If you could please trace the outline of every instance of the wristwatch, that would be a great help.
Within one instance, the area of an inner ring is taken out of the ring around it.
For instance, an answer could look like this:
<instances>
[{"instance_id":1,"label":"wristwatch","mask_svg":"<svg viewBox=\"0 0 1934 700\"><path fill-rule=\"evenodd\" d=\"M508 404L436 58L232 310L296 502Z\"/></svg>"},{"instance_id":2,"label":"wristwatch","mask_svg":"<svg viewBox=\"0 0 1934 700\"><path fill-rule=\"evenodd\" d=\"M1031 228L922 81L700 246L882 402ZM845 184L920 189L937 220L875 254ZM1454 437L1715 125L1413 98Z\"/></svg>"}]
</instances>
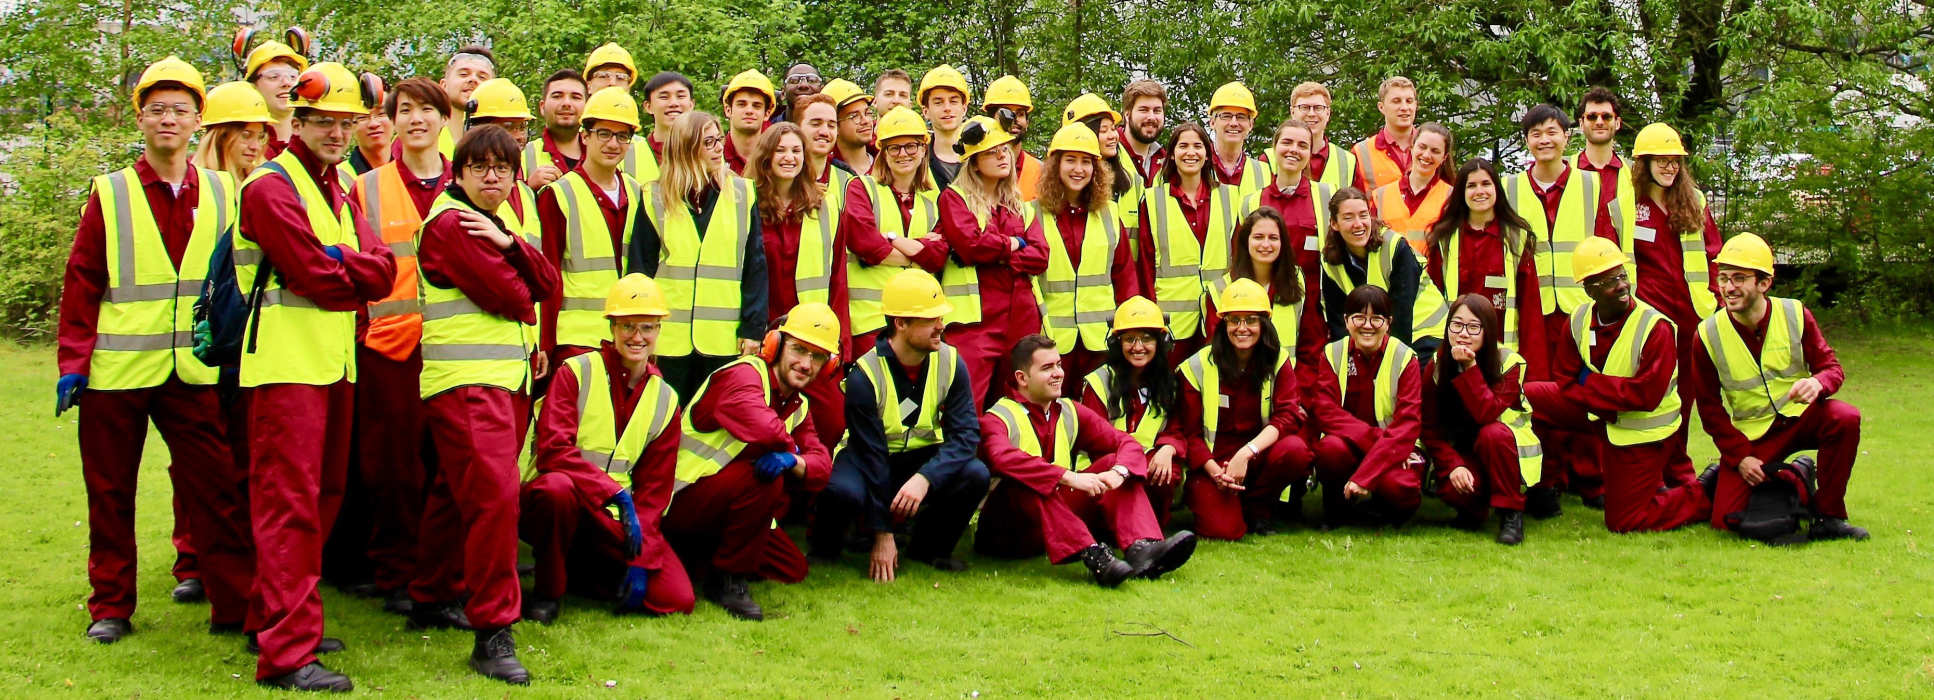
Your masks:
<instances>
[{"instance_id":1,"label":"wristwatch","mask_svg":"<svg viewBox=\"0 0 1934 700\"><path fill-rule=\"evenodd\" d=\"M1121 465L1118 464L1111 467L1111 471L1112 471L1125 480L1131 476L1131 472Z\"/></svg>"}]
</instances>

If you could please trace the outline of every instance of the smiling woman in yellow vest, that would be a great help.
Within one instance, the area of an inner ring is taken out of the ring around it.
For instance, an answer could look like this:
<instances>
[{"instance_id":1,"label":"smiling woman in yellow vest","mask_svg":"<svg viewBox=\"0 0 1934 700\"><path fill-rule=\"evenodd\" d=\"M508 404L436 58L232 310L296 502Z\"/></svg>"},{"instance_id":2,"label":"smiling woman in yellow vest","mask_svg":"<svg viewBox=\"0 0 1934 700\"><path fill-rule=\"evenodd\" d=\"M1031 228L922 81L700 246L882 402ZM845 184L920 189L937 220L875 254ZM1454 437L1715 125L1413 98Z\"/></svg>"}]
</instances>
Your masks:
<instances>
[{"instance_id":1,"label":"smiling woman in yellow vest","mask_svg":"<svg viewBox=\"0 0 1934 700\"><path fill-rule=\"evenodd\" d=\"M1549 354L1541 295L1547 291L1542 288L1538 261L1545 245L1501 191L1502 180L1496 167L1483 158L1472 158L1459 167L1454 189L1442 217L1430 230L1426 260L1427 273L1447 300L1470 294L1484 296L1501 315L1499 343L1522 355L1528 367L1527 377L1544 378Z\"/></svg>"},{"instance_id":2,"label":"smiling woman in yellow vest","mask_svg":"<svg viewBox=\"0 0 1934 700\"><path fill-rule=\"evenodd\" d=\"M424 553L462 551L462 580L469 596L462 607L477 636L470 666L484 676L516 684L528 683L528 674L517 660L509 626L518 620L522 606L516 567L519 468L532 379L531 357L537 345L535 303L553 298L561 287L557 271L541 260L540 253L491 214L519 188L517 143L499 126L487 124L468 129L457 145L452 163L457 184L437 199L418 238L422 263L420 286L424 308L421 394L440 477L426 504L422 532ZM418 599L418 606L447 602Z\"/></svg>"},{"instance_id":3,"label":"smiling woman in yellow vest","mask_svg":"<svg viewBox=\"0 0 1934 700\"><path fill-rule=\"evenodd\" d=\"M1139 284L1113 201L1114 174L1101 160L1099 138L1085 124L1075 123L1062 127L1051 141L1037 187L1038 199L1026 207L1030 227L1039 225L1048 249L1048 266L1036 286L1043 310L1043 333L1055 341L1068 377L1078 380L1101 363L1107 348L1108 322L1119 302L1139 293Z\"/></svg>"},{"instance_id":4,"label":"smiling woman in yellow vest","mask_svg":"<svg viewBox=\"0 0 1934 700\"><path fill-rule=\"evenodd\" d=\"M1323 248L1322 305L1332 339L1349 336L1343 309L1347 296L1362 285L1378 286L1391 295L1393 312L1387 333L1422 353L1433 353L1441 340L1445 314L1444 297L1424 269L1417 255L1396 232L1382 228L1362 192L1347 187L1330 200L1330 230L1326 233Z\"/></svg>"},{"instance_id":5,"label":"smiling woman in yellow vest","mask_svg":"<svg viewBox=\"0 0 1934 700\"><path fill-rule=\"evenodd\" d=\"M1455 140L1448 128L1435 122L1418 126L1411 146L1409 166L1404 176L1373 191L1372 198L1379 218L1387 228L1401 235L1416 253L1423 254L1428 231L1440 216L1449 197L1455 164Z\"/></svg>"},{"instance_id":6,"label":"smiling woman in yellow vest","mask_svg":"<svg viewBox=\"0 0 1934 700\"><path fill-rule=\"evenodd\" d=\"M1416 445L1421 431L1422 378L1416 352L1389 334L1393 300L1381 287L1363 284L1335 307L1347 316L1346 333L1324 349L1323 361L1311 369L1311 418L1322 435L1314 447L1315 472L1321 484L1324 528L1330 529L1362 518L1373 524L1399 525L1408 520L1421 504L1424 460Z\"/></svg>"},{"instance_id":7,"label":"smiling woman in yellow vest","mask_svg":"<svg viewBox=\"0 0 1934 700\"><path fill-rule=\"evenodd\" d=\"M627 250L642 203L637 179L619 169L620 161L634 148L631 135L636 133L639 123L636 103L621 89L607 88L594 94L587 102L582 120L586 154L577 168L548 185L537 195L537 212L545 254L560 269L563 290L559 303L543 305L540 350L552 365L597 347L605 336L606 323L598 313L605 295L623 272L629 270Z\"/></svg>"},{"instance_id":8,"label":"smiling woman in yellow vest","mask_svg":"<svg viewBox=\"0 0 1934 700\"><path fill-rule=\"evenodd\" d=\"M917 268L937 277L948 259L945 240L935 229L938 221L937 202L939 191L933 185L927 162L927 128L918 114L904 107L896 107L882 116L875 130L881 150L869 174L856 177L847 187L837 235L847 242L848 313L853 336L851 347L863 353L888 324L881 308L886 283L901 271Z\"/></svg>"},{"instance_id":9,"label":"smiling woman in yellow vest","mask_svg":"<svg viewBox=\"0 0 1934 700\"><path fill-rule=\"evenodd\" d=\"M1117 428L1131 435L1144 448L1149 467L1143 486L1159 524L1166 528L1176 489L1181 482L1182 470L1175 462L1181 453L1175 445L1157 443L1168 414L1175 409L1179 391L1178 375L1166 370L1165 362L1170 350L1166 324L1157 305L1145 297L1135 296L1122 303L1113 316L1105 362L1087 375L1080 392L1081 403L1109 420Z\"/></svg>"},{"instance_id":10,"label":"smiling woman in yellow vest","mask_svg":"<svg viewBox=\"0 0 1934 700\"><path fill-rule=\"evenodd\" d=\"M1307 311L1308 302L1300 269L1294 262L1284 234L1287 226L1280 212L1272 207L1263 206L1244 216L1231 237L1232 259L1228 273L1219 280L1216 289L1224 289L1236 279L1246 279L1260 285L1269 293L1272 325L1280 319L1281 323L1275 326L1280 346L1291 354L1291 362L1301 364L1316 360L1328 339L1328 329L1320 316ZM1204 303L1212 335L1219 324L1215 294L1205 295Z\"/></svg>"},{"instance_id":11,"label":"smiling woman in yellow vest","mask_svg":"<svg viewBox=\"0 0 1934 700\"><path fill-rule=\"evenodd\" d=\"M1227 267L1229 234L1236 222L1236 209L1241 201L1234 188L1216 185L1208 172L1210 137L1205 128L1190 122L1173 128L1166 149L1169 156L1157 181L1149 187L1140 206L1139 221L1145 255L1141 266L1146 288L1168 318L1170 334L1175 340L1175 354L1166 361L1173 365L1205 344L1202 299L1211 282L1220 279Z\"/></svg>"},{"instance_id":12,"label":"smiling woman in yellow vest","mask_svg":"<svg viewBox=\"0 0 1934 700\"><path fill-rule=\"evenodd\" d=\"M988 389L1006 379L1000 370L1007 350L1021 337L1040 331L1042 319L1033 279L1047 270L1049 253L1039 222L1028 224L1017 190L1015 137L991 118L977 115L969 120L955 146L962 164L956 179L938 198L939 228L952 253L940 279L954 310L947 317L949 340L967 364L977 406L984 406L1000 392Z\"/></svg>"},{"instance_id":13,"label":"smiling woman in yellow vest","mask_svg":"<svg viewBox=\"0 0 1934 700\"><path fill-rule=\"evenodd\" d=\"M705 112L687 112L669 126L659 178L645 185L643 216L639 217L628 255L630 269L653 277L664 291L671 311L660 339L659 364L681 396L690 396L711 372L757 349L768 325L768 271L756 191L750 181L731 174L723 162L724 135L715 117Z\"/></svg>"},{"instance_id":14,"label":"smiling woman in yellow vest","mask_svg":"<svg viewBox=\"0 0 1934 700\"><path fill-rule=\"evenodd\" d=\"M1096 167L1109 171L1112 176L1112 195L1116 217L1124 229L1122 240L1129 250L1128 257L1132 260L1137 259L1137 211L1145 186L1140 176L1124 154L1120 143L1122 115L1110 108L1105 99L1093 93L1086 93L1076 98L1064 109L1061 124L1065 126L1080 122L1097 135L1101 164ZM1128 271L1139 285L1140 278L1132 266Z\"/></svg>"},{"instance_id":15,"label":"smiling woman in yellow vest","mask_svg":"<svg viewBox=\"0 0 1934 700\"><path fill-rule=\"evenodd\" d=\"M1512 546L1523 541L1524 486L1539 482L1543 458L1540 442L1533 432L1529 406L1523 401L1521 388L1528 374L1525 359L1500 342L1502 334L1489 300L1480 294L1465 294L1451 304L1448 338L1429 372L1424 373L1422 442L1434 464L1433 480L1441 497L1459 511L1458 528L1480 529L1492 507L1499 511L1500 521L1495 541Z\"/></svg>"},{"instance_id":16,"label":"smiling woman in yellow vest","mask_svg":"<svg viewBox=\"0 0 1934 700\"><path fill-rule=\"evenodd\" d=\"M1275 209L1281 222L1279 255L1284 265L1301 272L1301 289L1313 292L1320 289L1321 242L1328 227L1328 205L1338 187L1314 178L1316 174L1310 167L1312 132L1302 121L1288 120L1275 128L1271 154L1275 161L1275 170L1269 185L1243 199L1239 212L1243 218L1264 207ZM1240 236L1231 236L1231 255L1238 255L1243 246ZM1319 304L1305 306L1303 312L1321 321ZM1219 281L1214 289L1221 290Z\"/></svg>"}]
</instances>

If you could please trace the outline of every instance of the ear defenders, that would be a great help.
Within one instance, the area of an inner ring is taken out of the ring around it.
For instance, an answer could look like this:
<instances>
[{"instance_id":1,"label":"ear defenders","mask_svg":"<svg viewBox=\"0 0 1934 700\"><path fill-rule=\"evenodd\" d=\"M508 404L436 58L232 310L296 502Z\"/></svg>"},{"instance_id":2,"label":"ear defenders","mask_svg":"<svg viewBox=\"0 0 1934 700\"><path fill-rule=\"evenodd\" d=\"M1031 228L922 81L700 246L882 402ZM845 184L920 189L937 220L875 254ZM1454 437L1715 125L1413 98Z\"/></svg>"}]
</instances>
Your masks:
<instances>
[{"instance_id":1,"label":"ear defenders","mask_svg":"<svg viewBox=\"0 0 1934 700\"><path fill-rule=\"evenodd\" d=\"M967 125L961 132L959 139L953 145L953 149L957 155L965 155L967 146L980 144L989 135L981 122L975 122Z\"/></svg>"},{"instance_id":2,"label":"ear defenders","mask_svg":"<svg viewBox=\"0 0 1934 700\"><path fill-rule=\"evenodd\" d=\"M330 91L331 87L328 76L319 70L311 69L303 73L290 93L307 101L317 100ZM358 76L361 101L365 109L374 109L385 101L386 87L381 77L369 72L362 72Z\"/></svg>"},{"instance_id":3,"label":"ear defenders","mask_svg":"<svg viewBox=\"0 0 1934 700\"><path fill-rule=\"evenodd\" d=\"M248 26L239 27L231 43L232 60L236 69L243 79L247 78L246 71L247 57L254 47L255 41L263 30ZM285 30L283 37L284 43L298 54L305 57L311 56L311 38L306 30L298 26L292 26Z\"/></svg>"},{"instance_id":4,"label":"ear defenders","mask_svg":"<svg viewBox=\"0 0 1934 700\"><path fill-rule=\"evenodd\" d=\"M776 363L783 348L785 335L777 330L769 330L762 340L757 356L769 365ZM827 362L822 369L821 376L830 376L835 374L840 364L840 359L837 351L831 351Z\"/></svg>"}]
</instances>

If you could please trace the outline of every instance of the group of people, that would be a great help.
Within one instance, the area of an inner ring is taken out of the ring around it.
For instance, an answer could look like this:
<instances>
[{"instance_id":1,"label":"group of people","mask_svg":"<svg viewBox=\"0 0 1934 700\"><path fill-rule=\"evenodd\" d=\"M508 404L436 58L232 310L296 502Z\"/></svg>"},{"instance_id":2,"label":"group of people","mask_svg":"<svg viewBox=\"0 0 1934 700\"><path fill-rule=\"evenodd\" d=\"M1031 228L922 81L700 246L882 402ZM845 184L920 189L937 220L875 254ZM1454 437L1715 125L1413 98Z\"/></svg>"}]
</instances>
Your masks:
<instances>
[{"instance_id":1,"label":"group of people","mask_svg":"<svg viewBox=\"0 0 1934 700\"><path fill-rule=\"evenodd\" d=\"M1113 106L1092 92L1048 112L1013 75L975 91L955 68L884 72L866 89L795 64L777 84L754 69L733 76L718 98L719 116L699 110L692 80L673 71L642 77L625 49L610 43L541 84L536 114L483 46L452 54L440 79L384 80L270 40L243 55L241 80L206 89L202 73L172 56L147 67L132 92L145 151L129 168L95 177L69 259L60 309L57 410L80 407L79 438L90 513L88 637L110 643L133 631L135 474L149 420L168 444L175 487L178 599L207 598L211 633L245 635L264 686L347 691L352 681L316 660L344 644L323 634L324 544L369 560L369 580L350 586L421 627L474 629L470 666L485 677L528 683L510 628L521 619L552 623L567 592L653 615L690 612L700 594L740 619L761 619L753 581L795 582L852 552L884 583L907 561L960 572L959 539L977 521L976 553L1082 564L1103 587L1182 567L1202 537L1233 541L1304 521L1307 492L1320 492L1319 527L1402 525L1434 494L1471 530L1498 514L1497 542L1522 542L1525 516L1552 517L1572 491L1619 533L1698 523L1739 530L1757 493L1785 489L1807 509L1811 540L1867 537L1847 521L1844 494L1858 444L1859 411L1833 397L1844 375L1813 317L1798 301L1770 296L1775 255L1752 233L1721 241L1675 131L1652 123L1621 158L1622 103L1603 87L1586 92L1574 113L1536 105L1520 121L1530 165L1508 175L1482 157L1459 161L1450 129L1418 120L1417 87L1394 76L1375 95L1385 126L1348 148L1329 140L1330 91L1301 84L1263 154L1245 152L1260 109L1241 82L1216 89L1204 121L1170 122L1164 86L1137 79ZM206 285L229 266L250 307L238 362L210 367ZM1722 457L1699 474L1685 451L1693 405ZM1041 120L1058 126L1038 159L1020 139ZM519 539L533 548L534 587L519 584ZM803 553L782 523L807 525ZM1585 147L1568 155L1574 116ZM1181 505L1194 531L1171 528Z\"/></svg>"}]
</instances>

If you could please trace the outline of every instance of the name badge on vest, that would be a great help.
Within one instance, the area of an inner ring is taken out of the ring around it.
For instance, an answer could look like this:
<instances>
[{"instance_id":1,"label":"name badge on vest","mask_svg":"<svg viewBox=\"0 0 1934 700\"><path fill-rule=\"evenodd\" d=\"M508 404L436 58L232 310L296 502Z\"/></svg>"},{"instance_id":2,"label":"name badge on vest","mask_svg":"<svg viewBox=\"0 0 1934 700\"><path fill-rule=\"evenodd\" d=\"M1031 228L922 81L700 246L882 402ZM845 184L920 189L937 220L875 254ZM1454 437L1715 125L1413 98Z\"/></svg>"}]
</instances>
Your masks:
<instances>
[{"instance_id":1,"label":"name badge on vest","mask_svg":"<svg viewBox=\"0 0 1934 700\"><path fill-rule=\"evenodd\" d=\"M1655 242L1657 235L1657 230L1646 226L1635 226L1634 231L1634 236L1635 240L1648 243Z\"/></svg>"},{"instance_id":2,"label":"name badge on vest","mask_svg":"<svg viewBox=\"0 0 1934 700\"><path fill-rule=\"evenodd\" d=\"M1320 251L1320 243L1316 235L1309 235L1304 238L1303 250L1314 252Z\"/></svg>"},{"instance_id":3,"label":"name badge on vest","mask_svg":"<svg viewBox=\"0 0 1934 700\"><path fill-rule=\"evenodd\" d=\"M1225 394L1219 394L1218 397L1220 408L1226 409L1231 406L1231 400L1229 395Z\"/></svg>"}]
</instances>

